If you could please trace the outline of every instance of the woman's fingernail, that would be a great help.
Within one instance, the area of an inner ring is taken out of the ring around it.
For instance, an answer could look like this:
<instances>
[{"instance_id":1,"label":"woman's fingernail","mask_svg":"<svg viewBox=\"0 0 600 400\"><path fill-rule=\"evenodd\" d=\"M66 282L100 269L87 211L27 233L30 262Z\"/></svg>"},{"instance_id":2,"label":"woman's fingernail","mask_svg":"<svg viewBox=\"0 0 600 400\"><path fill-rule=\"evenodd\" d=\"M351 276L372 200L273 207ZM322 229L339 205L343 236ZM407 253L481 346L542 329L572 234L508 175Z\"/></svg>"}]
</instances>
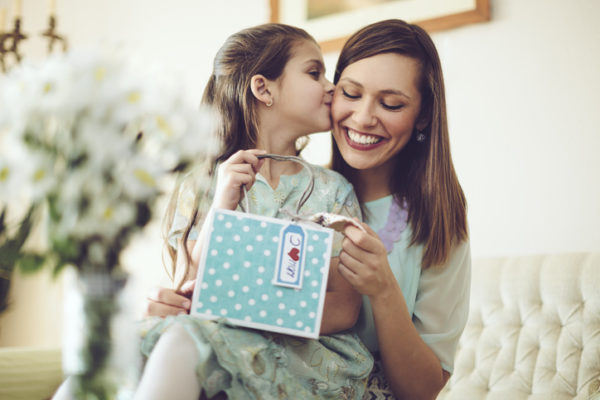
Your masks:
<instances>
[{"instance_id":1,"label":"woman's fingernail","mask_svg":"<svg viewBox=\"0 0 600 400\"><path fill-rule=\"evenodd\" d=\"M187 309L189 309L191 305L191 302L189 300L185 300L184 302L183 300L182 306Z\"/></svg>"}]
</instances>

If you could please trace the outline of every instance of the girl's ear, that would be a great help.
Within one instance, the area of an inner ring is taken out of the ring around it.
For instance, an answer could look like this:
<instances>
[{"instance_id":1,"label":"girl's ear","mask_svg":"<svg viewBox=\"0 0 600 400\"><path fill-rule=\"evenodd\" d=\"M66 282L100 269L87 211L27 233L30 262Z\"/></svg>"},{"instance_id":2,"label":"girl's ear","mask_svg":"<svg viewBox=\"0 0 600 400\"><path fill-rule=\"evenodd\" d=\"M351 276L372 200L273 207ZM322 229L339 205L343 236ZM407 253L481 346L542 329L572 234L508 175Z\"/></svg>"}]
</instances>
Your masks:
<instances>
[{"instance_id":1,"label":"girl's ear","mask_svg":"<svg viewBox=\"0 0 600 400\"><path fill-rule=\"evenodd\" d=\"M262 75L258 74L251 77L251 90L256 99L268 106L272 105L273 101L271 92L269 88L270 81Z\"/></svg>"}]
</instances>

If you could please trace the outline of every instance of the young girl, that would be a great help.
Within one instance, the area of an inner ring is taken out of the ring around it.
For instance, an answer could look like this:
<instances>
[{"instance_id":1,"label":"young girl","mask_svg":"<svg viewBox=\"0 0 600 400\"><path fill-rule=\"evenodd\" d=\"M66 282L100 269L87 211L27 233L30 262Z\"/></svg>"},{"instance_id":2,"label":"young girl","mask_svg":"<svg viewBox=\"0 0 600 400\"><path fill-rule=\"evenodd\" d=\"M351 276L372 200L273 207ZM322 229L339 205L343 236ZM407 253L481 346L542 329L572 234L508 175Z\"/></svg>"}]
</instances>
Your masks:
<instances>
[{"instance_id":1,"label":"young girl","mask_svg":"<svg viewBox=\"0 0 600 400\"><path fill-rule=\"evenodd\" d=\"M205 90L203 102L215 108L222 118L218 132L223 148L217 162L212 207L235 210L242 199L242 185L248 189L248 201L253 213L282 218L281 209L294 210L311 175L298 164L257 158L265 152L283 155L297 155L296 140L308 134L330 129L330 107L334 86L325 79L322 56L316 41L301 29L279 24L267 24L244 30L230 37L216 55L213 72ZM136 397L140 399L197 399L202 392L209 398L224 393L229 399L278 399L287 398L310 399L361 399L372 364L371 355L354 334L343 332L354 326L362 299L339 274L337 268L342 236L337 235L333 248L321 333L319 341L229 326L184 315L167 317L150 330L143 340L143 350L149 357ZM316 186L301 211L306 214L324 211L351 217L360 216L360 208L351 186L340 174L313 165ZM196 195L183 185L171 229L179 242L177 268L184 267L187 289L196 275L202 234L191 226L196 218ZM161 295L180 296L180 292L171 291ZM171 301L164 301L165 315L170 307ZM182 309L190 308L187 302ZM182 302L190 301L181 296Z\"/></svg>"}]
</instances>

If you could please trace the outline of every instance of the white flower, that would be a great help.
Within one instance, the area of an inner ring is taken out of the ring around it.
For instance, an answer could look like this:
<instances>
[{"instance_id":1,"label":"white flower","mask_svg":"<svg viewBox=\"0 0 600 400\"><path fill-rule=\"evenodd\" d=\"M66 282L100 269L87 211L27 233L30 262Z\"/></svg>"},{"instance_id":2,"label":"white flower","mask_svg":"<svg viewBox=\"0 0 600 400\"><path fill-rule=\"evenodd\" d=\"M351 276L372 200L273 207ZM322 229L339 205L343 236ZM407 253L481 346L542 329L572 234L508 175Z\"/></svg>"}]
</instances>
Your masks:
<instances>
[{"instance_id":1,"label":"white flower","mask_svg":"<svg viewBox=\"0 0 600 400\"><path fill-rule=\"evenodd\" d=\"M28 186L24 184L32 173L34 167L31 162L23 162L30 158L28 149L22 141L14 140L15 138L10 136L0 137L0 204L7 204L12 200L17 202L21 202Z\"/></svg>"},{"instance_id":2,"label":"white flower","mask_svg":"<svg viewBox=\"0 0 600 400\"><path fill-rule=\"evenodd\" d=\"M147 218L138 219L138 212L147 213L164 188L159 184L175 167L188 167L211 158L219 148L214 133L214 115L183 98L184 89L173 81L173 75L149 69L147 65L135 64L124 58L114 58L104 54L73 53L52 56L40 65L24 63L0 79L0 207L17 203L28 204L46 200L50 207L47 232L62 244L48 249L49 255L55 250L55 258L60 259L60 251L74 252L81 246L89 246L83 252L91 263L101 265L107 254L121 251L126 242L118 233L132 234L142 229ZM209 180L201 176L199 190L208 190ZM68 246L63 242L68 239L77 241ZM72 259L73 254L67 254L66 259Z\"/></svg>"},{"instance_id":3,"label":"white flower","mask_svg":"<svg viewBox=\"0 0 600 400\"><path fill-rule=\"evenodd\" d=\"M129 159L118 172L116 178L119 179L124 192L130 198L138 201L154 197L158 194L158 182L161 176L165 176L165 171L152 160L141 157Z\"/></svg>"},{"instance_id":4,"label":"white flower","mask_svg":"<svg viewBox=\"0 0 600 400\"><path fill-rule=\"evenodd\" d=\"M131 225L134 221L136 214L136 206L130 202L126 201L108 195L89 199L91 203L79 216L76 224L73 228L72 234L83 239L96 235L104 237L110 240L124 227Z\"/></svg>"},{"instance_id":5,"label":"white flower","mask_svg":"<svg viewBox=\"0 0 600 400\"><path fill-rule=\"evenodd\" d=\"M57 185L58 181L55 171L55 164L53 159L47 154L35 151L29 153L29 159L30 167L27 175L21 183L28 189L28 195L34 203L46 197L48 193L54 189Z\"/></svg>"},{"instance_id":6,"label":"white flower","mask_svg":"<svg viewBox=\"0 0 600 400\"><path fill-rule=\"evenodd\" d=\"M205 158L209 156L217 154L219 149L220 144L216 135L216 121L218 121L214 112L207 108L202 108L199 110L189 110L183 111L189 113L191 112L195 115L186 115L185 119L188 123L186 130L180 139L187 144L182 150L182 155L195 159L199 157Z\"/></svg>"},{"instance_id":7,"label":"white flower","mask_svg":"<svg viewBox=\"0 0 600 400\"><path fill-rule=\"evenodd\" d=\"M117 164L125 160L134 155L132 147L135 141L135 137L128 137L122 134L121 127L109 123L103 124L98 121L86 119L80 122L78 128L78 140L73 144L76 148L76 151L87 156L90 166L95 169Z\"/></svg>"}]
</instances>

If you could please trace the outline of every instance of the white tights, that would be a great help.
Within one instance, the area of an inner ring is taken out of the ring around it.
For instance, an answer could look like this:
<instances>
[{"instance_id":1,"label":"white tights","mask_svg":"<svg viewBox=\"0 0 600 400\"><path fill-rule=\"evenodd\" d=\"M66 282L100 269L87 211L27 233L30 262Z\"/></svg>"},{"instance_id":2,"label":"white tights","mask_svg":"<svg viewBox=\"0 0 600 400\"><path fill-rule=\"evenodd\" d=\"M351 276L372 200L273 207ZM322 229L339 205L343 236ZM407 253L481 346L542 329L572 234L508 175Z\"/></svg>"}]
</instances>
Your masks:
<instances>
[{"instance_id":1,"label":"white tights","mask_svg":"<svg viewBox=\"0 0 600 400\"><path fill-rule=\"evenodd\" d=\"M162 400L166 399L179 400L199 400L201 389L196 374L196 368L199 361L199 357L197 349L192 338L180 324L175 323L169 327L156 344L148 360L135 396L133 400Z\"/></svg>"},{"instance_id":2,"label":"white tights","mask_svg":"<svg viewBox=\"0 0 600 400\"><path fill-rule=\"evenodd\" d=\"M200 398L201 389L196 374L196 370L200 357L197 349L192 338L180 324L175 323L169 327L156 344L147 362L135 395L134 400L196 400ZM70 382L68 378L59 388L55 394L52 400L70 400L74 398L70 392Z\"/></svg>"}]
</instances>

